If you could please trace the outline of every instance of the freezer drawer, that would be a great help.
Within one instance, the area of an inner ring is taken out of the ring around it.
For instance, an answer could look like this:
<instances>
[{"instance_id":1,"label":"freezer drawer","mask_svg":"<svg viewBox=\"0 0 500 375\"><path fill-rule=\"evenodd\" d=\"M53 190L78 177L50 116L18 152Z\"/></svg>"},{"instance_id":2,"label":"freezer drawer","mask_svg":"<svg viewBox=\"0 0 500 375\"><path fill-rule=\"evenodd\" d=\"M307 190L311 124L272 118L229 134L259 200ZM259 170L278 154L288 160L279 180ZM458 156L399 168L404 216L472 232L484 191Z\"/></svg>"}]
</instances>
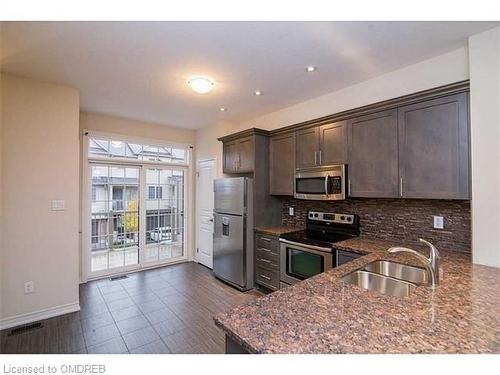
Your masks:
<instances>
[{"instance_id":1,"label":"freezer drawer","mask_svg":"<svg viewBox=\"0 0 500 375\"><path fill-rule=\"evenodd\" d=\"M247 274L246 267L245 228L245 216L214 213L214 238L213 269L216 276L226 281L242 288L246 287L246 278Z\"/></svg>"},{"instance_id":2,"label":"freezer drawer","mask_svg":"<svg viewBox=\"0 0 500 375\"><path fill-rule=\"evenodd\" d=\"M249 182L248 178L241 177L239 178L228 178L216 179L214 182L214 212L227 213L235 215L242 215L246 213L247 199L247 185Z\"/></svg>"}]
</instances>

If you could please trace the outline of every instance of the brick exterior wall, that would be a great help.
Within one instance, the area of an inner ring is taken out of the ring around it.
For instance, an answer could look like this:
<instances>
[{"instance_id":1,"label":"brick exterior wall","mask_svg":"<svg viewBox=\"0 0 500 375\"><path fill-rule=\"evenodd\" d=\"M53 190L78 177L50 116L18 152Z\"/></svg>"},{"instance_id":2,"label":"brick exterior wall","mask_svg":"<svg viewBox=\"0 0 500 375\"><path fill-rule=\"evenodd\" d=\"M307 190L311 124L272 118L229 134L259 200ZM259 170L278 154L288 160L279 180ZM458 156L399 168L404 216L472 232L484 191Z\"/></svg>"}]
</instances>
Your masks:
<instances>
[{"instance_id":1,"label":"brick exterior wall","mask_svg":"<svg viewBox=\"0 0 500 375\"><path fill-rule=\"evenodd\" d=\"M350 199L343 201L335 201L331 202L302 200L287 197L283 199L283 210L282 221L283 225L300 226L305 226L305 219L308 210L342 213L354 213L360 215L361 234L370 237L409 244L415 243L420 238L428 239L439 249L471 253L471 220L470 201L464 201L395 199ZM444 229L433 229L433 215L444 216ZM295 208L295 216L289 216L287 210L291 206Z\"/></svg>"}]
</instances>

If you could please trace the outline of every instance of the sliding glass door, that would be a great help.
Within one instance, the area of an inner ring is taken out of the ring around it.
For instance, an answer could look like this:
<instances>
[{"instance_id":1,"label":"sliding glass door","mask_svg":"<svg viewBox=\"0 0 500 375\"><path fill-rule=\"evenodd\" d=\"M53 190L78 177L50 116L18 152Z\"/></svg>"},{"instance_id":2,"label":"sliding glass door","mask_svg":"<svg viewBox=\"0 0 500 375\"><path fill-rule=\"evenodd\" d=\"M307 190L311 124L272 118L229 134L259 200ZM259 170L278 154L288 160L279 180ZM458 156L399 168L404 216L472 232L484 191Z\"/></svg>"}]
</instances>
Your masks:
<instances>
[{"instance_id":1,"label":"sliding glass door","mask_svg":"<svg viewBox=\"0 0 500 375\"><path fill-rule=\"evenodd\" d=\"M144 263L162 263L169 260L181 258L184 256L184 171L175 169L165 168L146 168L145 173L145 246L143 259Z\"/></svg>"},{"instance_id":2,"label":"sliding glass door","mask_svg":"<svg viewBox=\"0 0 500 375\"><path fill-rule=\"evenodd\" d=\"M126 166L90 165L91 183L91 234L91 263L91 273L115 272L139 264L139 239L140 175L140 168Z\"/></svg>"},{"instance_id":3,"label":"sliding glass door","mask_svg":"<svg viewBox=\"0 0 500 375\"><path fill-rule=\"evenodd\" d=\"M87 208L85 216L85 247L88 251L88 278L100 277L132 270L180 261L186 259L185 238L186 217L185 213L186 197L187 150L182 148L148 145L106 138L89 137L87 141L88 188L84 189Z\"/></svg>"}]
</instances>

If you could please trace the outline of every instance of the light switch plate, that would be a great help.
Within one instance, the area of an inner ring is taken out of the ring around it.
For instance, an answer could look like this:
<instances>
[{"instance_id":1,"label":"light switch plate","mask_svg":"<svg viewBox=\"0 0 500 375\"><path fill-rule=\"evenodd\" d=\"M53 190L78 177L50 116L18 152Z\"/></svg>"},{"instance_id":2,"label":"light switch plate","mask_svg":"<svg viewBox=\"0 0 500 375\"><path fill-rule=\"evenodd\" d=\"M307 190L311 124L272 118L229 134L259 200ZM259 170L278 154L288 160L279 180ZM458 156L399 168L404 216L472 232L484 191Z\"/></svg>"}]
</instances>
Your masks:
<instances>
[{"instance_id":1,"label":"light switch plate","mask_svg":"<svg viewBox=\"0 0 500 375\"><path fill-rule=\"evenodd\" d=\"M444 229L444 220L443 216L433 216L433 225L435 229Z\"/></svg>"},{"instance_id":2,"label":"light switch plate","mask_svg":"<svg viewBox=\"0 0 500 375\"><path fill-rule=\"evenodd\" d=\"M53 200L52 203L52 211L58 211L65 210L65 201L63 200Z\"/></svg>"},{"instance_id":3,"label":"light switch plate","mask_svg":"<svg viewBox=\"0 0 500 375\"><path fill-rule=\"evenodd\" d=\"M289 214L290 216L294 216L294 207L289 207Z\"/></svg>"}]
</instances>

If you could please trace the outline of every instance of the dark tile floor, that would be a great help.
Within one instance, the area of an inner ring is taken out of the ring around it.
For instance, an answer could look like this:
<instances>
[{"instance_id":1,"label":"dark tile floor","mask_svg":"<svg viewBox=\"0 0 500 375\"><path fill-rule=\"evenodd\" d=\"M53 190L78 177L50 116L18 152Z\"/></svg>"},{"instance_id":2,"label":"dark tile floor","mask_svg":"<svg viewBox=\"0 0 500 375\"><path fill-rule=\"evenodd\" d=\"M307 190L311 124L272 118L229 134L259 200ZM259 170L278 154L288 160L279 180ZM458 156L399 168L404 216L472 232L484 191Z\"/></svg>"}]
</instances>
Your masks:
<instances>
[{"instance_id":1,"label":"dark tile floor","mask_svg":"<svg viewBox=\"0 0 500 375\"><path fill-rule=\"evenodd\" d=\"M224 353L224 335L214 324L212 317L217 313L258 297L258 292L253 291L242 293L214 278L210 270L196 263L190 262L131 274L125 279L111 281L107 279L90 282L80 286L80 297L81 311L43 321L43 327L20 334L8 336L9 330L0 331L0 353L6 353L167 353Z\"/></svg>"}]
</instances>

